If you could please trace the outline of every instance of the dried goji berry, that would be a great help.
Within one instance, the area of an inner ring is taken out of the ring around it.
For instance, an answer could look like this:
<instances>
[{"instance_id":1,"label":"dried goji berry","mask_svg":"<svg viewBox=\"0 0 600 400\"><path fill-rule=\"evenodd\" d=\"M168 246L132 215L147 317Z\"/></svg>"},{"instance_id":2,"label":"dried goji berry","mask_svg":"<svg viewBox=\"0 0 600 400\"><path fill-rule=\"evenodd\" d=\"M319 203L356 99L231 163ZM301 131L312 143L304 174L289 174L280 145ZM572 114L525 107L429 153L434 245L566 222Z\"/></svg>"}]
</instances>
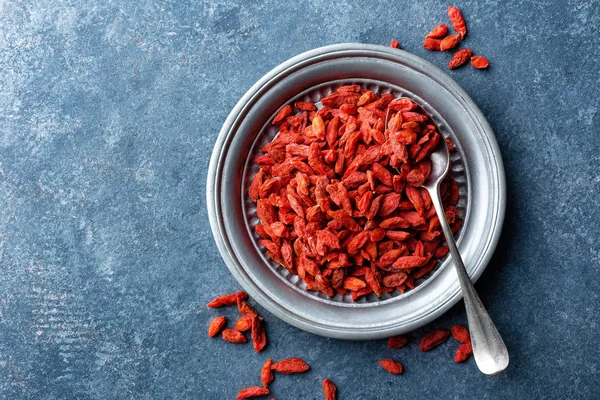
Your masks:
<instances>
[{"instance_id":1,"label":"dried goji berry","mask_svg":"<svg viewBox=\"0 0 600 400\"><path fill-rule=\"evenodd\" d=\"M257 353L263 350L267 343L266 332L263 325L260 317L257 315L253 318L251 332L251 336L254 348Z\"/></svg>"},{"instance_id":2,"label":"dried goji berry","mask_svg":"<svg viewBox=\"0 0 600 400\"><path fill-rule=\"evenodd\" d=\"M251 317L249 318L254 318L260 315L254 309L254 308L250 306L247 302L239 298L237 301L238 310L241 315Z\"/></svg>"},{"instance_id":3,"label":"dried goji berry","mask_svg":"<svg viewBox=\"0 0 600 400\"><path fill-rule=\"evenodd\" d=\"M434 51L438 51L440 50L441 40L428 37L427 39L426 37L423 43L423 47L428 50Z\"/></svg>"},{"instance_id":4,"label":"dried goji berry","mask_svg":"<svg viewBox=\"0 0 600 400\"><path fill-rule=\"evenodd\" d=\"M243 334L240 332L236 330L229 328L227 328L222 331L222 337L225 341L233 343L246 343L247 341Z\"/></svg>"},{"instance_id":5,"label":"dried goji berry","mask_svg":"<svg viewBox=\"0 0 600 400\"><path fill-rule=\"evenodd\" d=\"M402 335L398 336L389 337L387 347L393 349L397 349L402 347L406 345L408 341L408 337L404 336L405 335Z\"/></svg>"},{"instance_id":6,"label":"dried goji berry","mask_svg":"<svg viewBox=\"0 0 600 400\"><path fill-rule=\"evenodd\" d=\"M455 48L456 47L458 43L459 37L458 35L452 35L448 36L443 39L442 40L440 44L440 51L444 51Z\"/></svg>"},{"instance_id":7,"label":"dried goji berry","mask_svg":"<svg viewBox=\"0 0 600 400\"><path fill-rule=\"evenodd\" d=\"M440 24L434 28L430 33L425 36L428 38L440 38L445 37L448 32L448 26L444 24Z\"/></svg>"},{"instance_id":8,"label":"dried goji berry","mask_svg":"<svg viewBox=\"0 0 600 400\"><path fill-rule=\"evenodd\" d=\"M268 389L257 386L253 386L251 387L245 388L240 391L236 397L238 399L245 399L254 397L258 397L265 396L270 394L270 391Z\"/></svg>"},{"instance_id":9,"label":"dried goji berry","mask_svg":"<svg viewBox=\"0 0 600 400\"><path fill-rule=\"evenodd\" d=\"M479 69L483 69L488 67L489 66L489 62L488 61L485 57L481 56L475 56L471 57L471 64L474 68Z\"/></svg>"},{"instance_id":10,"label":"dried goji berry","mask_svg":"<svg viewBox=\"0 0 600 400\"><path fill-rule=\"evenodd\" d=\"M419 347L420 351L424 352L431 350L446 341L450 335L450 331L446 330L434 330L426 335L421 341Z\"/></svg>"},{"instance_id":11,"label":"dried goji berry","mask_svg":"<svg viewBox=\"0 0 600 400\"><path fill-rule=\"evenodd\" d=\"M244 300L248 298L247 293L239 291L235 293L223 295L215 298L207 304L207 307L212 308L217 308L223 306L232 305L237 303L238 299Z\"/></svg>"},{"instance_id":12,"label":"dried goji berry","mask_svg":"<svg viewBox=\"0 0 600 400\"><path fill-rule=\"evenodd\" d=\"M379 364L387 371L392 374L399 375L397 374L402 374L403 370L403 365L398 362L391 359L386 359L379 361Z\"/></svg>"},{"instance_id":13,"label":"dried goji berry","mask_svg":"<svg viewBox=\"0 0 600 400\"><path fill-rule=\"evenodd\" d=\"M208 335L209 337L213 337L217 334L222 330L226 323L226 318L223 316L219 316L215 318L209 323L208 331Z\"/></svg>"},{"instance_id":14,"label":"dried goji berry","mask_svg":"<svg viewBox=\"0 0 600 400\"><path fill-rule=\"evenodd\" d=\"M288 115L290 115L293 111L291 106L290 105L286 105L278 111L278 112L273 119L272 124L275 125L282 123Z\"/></svg>"},{"instance_id":15,"label":"dried goji berry","mask_svg":"<svg viewBox=\"0 0 600 400\"><path fill-rule=\"evenodd\" d=\"M413 100L384 93L379 96L354 84L343 86L320 101L323 107L319 111L313 102L294 102L295 115L289 114L285 107L278 112L279 134L260 150L265 155L255 158L260 170L249 185L248 195L256 204L256 214L260 220L255 229L269 257L304 280L307 290L317 290L328 296L350 294L353 300L373 292L379 297L382 293L414 287L414 279L424 276L435 267L437 259L444 255L444 249L439 247L441 233L429 195L421 186L431 171L430 154L441 138L435 126ZM458 188L450 176L443 184L442 195L446 206L458 202ZM237 306L246 318L241 318L236 325L241 329L248 329L248 320L261 317L242 299ZM461 222L456 212L450 211L447 217L453 230L459 230ZM262 343L260 323L254 329L255 345ZM440 40L429 36L425 41L439 47ZM385 116L390 109L393 115L385 127Z\"/></svg>"},{"instance_id":16,"label":"dried goji berry","mask_svg":"<svg viewBox=\"0 0 600 400\"><path fill-rule=\"evenodd\" d=\"M460 345L457 350L454 357L454 361L458 363L466 361L472 354L473 353L472 344L470 341Z\"/></svg>"},{"instance_id":17,"label":"dried goji berry","mask_svg":"<svg viewBox=\"0 0 600 400\"><path fill-rule=\"evenodd\" d=\"M328 378L324 380L323 380L322 384L324 393L324 396L325 400L336 400L337 398L337 388L335 384L329 379Z\"/></svg>"},{"instance_id":18,"label":"dried goji berry","mask_svg":"<svg viewBox=\"0 0 600 400\"><path fill-rule=\"evenodd\" d=\"M399 98L391 101L388 106L391 110L400 111L411 111L417 108L417 104L411 100L407 98Z\"/></svg>"},{"instance_id":19,"label":"dried goji berry","mask_svg":"<svg viewBox=\"0 0 600 400\"><path fill-rule=\"evenodd\" d=\"M468 49L461 49L455 53L449 63L449 69L454 69L458 67L463 65L469 60L473 53L472 50Z\"/></svg>"},{"instance_id":20,"label":"dried goji berry","mask_svg":"<svg viewBox=\"0 0 600 400\"><path fill-rule=\"evenodd\" d=\"M355 277L347 277L343 282L343 287L346 289L353 291L357 291L366 287L366 283L360 279Z\"/></svg>"},{"instance_id":21,"label":"dried goji berry","mask_svg":"<svg viewBox=\"0 0 600 400\"><path fill-rule=\"evenodd\" d=\"M468 330L463 326L457 325L452 328L452 336L458 341L462 343L465 343L470 342L470 336Z\"/></svg>"},{"instance_id":22,"label":"dried goji berry","mask_svg":"<svg viewBox=\"0 0 600 400\"><path fill-rule=\"evenodd\" d=\"M242 332L246 331L251 329L252 325L252 318L246 315L242 316L237 320L234 328L239 331Z\"/></svg>"},{"instance_id":23,"label":"dried goji berry","mask_svg":"<svg viewBox=\"0 0 600 400\"><path fill-rule=\"evenodd\" d=\"M264 387L267 388L270 383L274 380L274 376L271 369L273 362L272 358L269 358L265 363L262 368L261 371L261 383L262 381Z\"/></svg>"},{"instance_id":24,"label":"dried goji berry","mask_svg":"<svg viewBox=\"0 0 600 400\"><path fill-rule=\"evenodd\" d=\"M382 282L384 286L389 287L396 287L402 284L408 279L408 275L406 273L402 272L397 272L389 275L384 276Z\"/></svg>"},{"instance_id":25,"label":"dried goji berry","mask_svg":"<svg viewBox=\"0 0 600 400\"><path fill-rule=\"evenodd\" d=\"M298 102L294 103L294 107L299 110L304 111L317 111L317 107L312 102L308 102L302 101L303 102Z\"/></svg>"},{"instance_id":26,"label":"dried goji berry","mask_svg":"<svg viewBox=\"0 0 600 400\"><path fill-rule=\"evenodd\" d=\"M448 16L450 20L455 31L456 31L462 40L465 37L467 32L466 25L464 18L461 12L458 8L453 6L448 6Z\"/></svg>"},{"instance_id":27,"label":"dried goji berry","mask_svg":"<svg viewBox=\"0 0 600 400\"><path fill-rule=\"evenodd\" d=\"M390 43L390 47L398 49L402 48L400 46L400 44L397 40L393 39Z\"/></svg>"},{"instance_id":28,"label":"dried goji berry","mask_svg":"<svg viewBox=\"0 0 600 400\"><path fill-rule=\"evenodd\" d=\"M311 368L300 358L289 358L273 363L271 367L272 370L280 373L287 374L300 373L308 371Z\"/></svg>"}]
</instances>

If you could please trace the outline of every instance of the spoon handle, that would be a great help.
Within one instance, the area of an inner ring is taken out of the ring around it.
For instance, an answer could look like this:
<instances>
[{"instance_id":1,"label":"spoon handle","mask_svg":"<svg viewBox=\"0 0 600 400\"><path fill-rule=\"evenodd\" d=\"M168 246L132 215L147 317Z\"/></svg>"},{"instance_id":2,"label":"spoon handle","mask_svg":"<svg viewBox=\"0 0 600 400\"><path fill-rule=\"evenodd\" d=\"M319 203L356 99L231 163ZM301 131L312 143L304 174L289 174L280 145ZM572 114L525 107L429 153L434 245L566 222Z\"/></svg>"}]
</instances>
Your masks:
<instances>
[{"instance_id":1,"label":"spoon handle","mask_svg":"<svg viewBox=\"0 0 600 400\"><path fill-rule=\"evenodd\" d=\"M457 247L449 225L445 217L444 209L440 198L439 186L434 189L428 190L433 204L436 210L439 221L446 239L462 290L473 350L473 354L478 367L485 375L495 375L505 370L509 362L509 357L507 349L499 333L482 303L469 277Z\"/></svg>"}]
</instances>

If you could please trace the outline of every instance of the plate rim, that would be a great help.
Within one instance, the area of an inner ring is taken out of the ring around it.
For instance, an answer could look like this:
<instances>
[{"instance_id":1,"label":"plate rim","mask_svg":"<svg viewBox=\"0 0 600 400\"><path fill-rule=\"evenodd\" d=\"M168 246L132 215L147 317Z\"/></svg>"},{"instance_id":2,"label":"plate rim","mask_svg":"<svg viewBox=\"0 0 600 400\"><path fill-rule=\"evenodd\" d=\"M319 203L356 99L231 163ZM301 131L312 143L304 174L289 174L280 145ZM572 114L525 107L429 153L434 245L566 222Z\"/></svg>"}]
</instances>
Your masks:
<instances>
[{"instance_id":1,"label":"plate rim","mask_svg":"<svg viewBox=\"0 0 600 400\"><path fill-rule=\"evenodd\" d=\"M265 85L299 63L331 53L339 53L345 51L359 51L363 50L371 55L382 52L389 56L401 58L427 72L429 77L435 80L459 100L462 106L471 114L474 124L490 148L490 161L492 165L492 174L496 176L497 185L497 211L491 220L494 226L481 261L482 266L471 275L471 279L475 282L487 267L501 236L506 210L506 184L504 167L499 147L491 126L479 108L461 86L444 71L420 57L402 50L390 48L386 46L355 43L343 43L321 47L304 52L285 61L272 69L256 82L240 99L229 114L223 125L215 142L207 173L206 199L211 230L218 249L229 270L244 289L260 304L270 312L291 325L309 332L329 337L345 339L369 339L382 338L397 333L398 327L363 328L359 330L339 327L331 328L317 321L307 319L275 301L264 293L249 277L231 250L225 230L218 212L218 193L215 189L215 185L219 180L218 172L221 159L226 149L225 143L238 118L243 117L242 111ZM442 315L463 297L460 289L450 295L447 301L442 302L419 320L408 324L411 330L430 322Z\"/></svg>"}]
</instances>

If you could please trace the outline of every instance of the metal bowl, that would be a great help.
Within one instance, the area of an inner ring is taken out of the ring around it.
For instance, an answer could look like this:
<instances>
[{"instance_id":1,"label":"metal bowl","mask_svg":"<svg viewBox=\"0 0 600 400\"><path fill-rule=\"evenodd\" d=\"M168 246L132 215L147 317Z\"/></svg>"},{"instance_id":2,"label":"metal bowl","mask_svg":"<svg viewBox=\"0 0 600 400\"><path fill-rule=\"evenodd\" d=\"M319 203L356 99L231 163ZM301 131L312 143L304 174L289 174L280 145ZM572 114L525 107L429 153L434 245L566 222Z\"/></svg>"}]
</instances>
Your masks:
<instances>
[{"instance_id":1,"label":"metal bowl","mask_svg":"<svg viewBox=\"0 0 600 400\"><path fill-rule=\"evenodd\" d=\"M281 105L298 100L317 101L343 84L359 84L378 93L390 93L412 98L427 112L445 137L451 137L457 150L453 159L453 174L459 186L460 199L457 207L464 222L458 238L459 248L470 276L474 281L480 276L492 255L500 235L505 212L506 188L501 156L491 128L478 108L460 86L441 70L423 59L403 51L382 46L359 44L338 44L309 51L286 61L268 73L251 88L236 105L225 122L216 142L209 167L207 185L207 203L212 231L222 257L237 280L258 303L283 320L299 328L321 335L344 339L376 339L410 331L431 321L446 311L460 299L461 295L458 279L449 259L445 259L434 271L417 282L417 287L403 294L396 292L383 295L381 299L372 294L354 302L340 295L330 298L320 293L307 291L301 279L270 260L252 229L257 221L254 205L246 194L250 179L257 170L252 161L258 150L275 136L277 128L268 124Z\"/></svg>"}]
</instances>

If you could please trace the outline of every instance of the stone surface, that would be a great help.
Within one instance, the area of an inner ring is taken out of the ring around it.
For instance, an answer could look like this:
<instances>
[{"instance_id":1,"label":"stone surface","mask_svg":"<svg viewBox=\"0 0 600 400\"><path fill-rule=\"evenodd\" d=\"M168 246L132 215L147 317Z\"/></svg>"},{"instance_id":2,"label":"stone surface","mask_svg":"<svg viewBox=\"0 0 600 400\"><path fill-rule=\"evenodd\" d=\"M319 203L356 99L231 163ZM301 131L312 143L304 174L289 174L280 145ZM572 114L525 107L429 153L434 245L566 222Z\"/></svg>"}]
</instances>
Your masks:
<instances>
[{"instance_id":1,"label":"stone surface","mask_svg":"<svg viewBox=\"0 0 600 400\"><path fill-rule=\"evenodd\" d=\"M596 399L600 397L599 349L600 197L599 105L600 9L597 1L464 1L461 5L470 29L464 45L491 59L490 71L476 71L469 67L450 72L480 106L496 133L505 161L509 199L503 238L492 262L476 286L505 339L511 354L511 365L503 375L482 377L472 360L459 366L451 360L457 344L452 340L429 354L419 353L416 343L426 330L466 322L460 304L437 321L411 334L412 344L402 350L388 351L384 341L350 342L322 338L292 328L264 311L271 345L259 356L249 347L206 338L207 323L220 313L203 307L213 294L240 289L219 256L208 225L205 196L206 173L211 149L223 121L240 96L267 71L292 56L313 48L337 42L387 43L396 37L405 49L445 67L449 54L430 53L420 47L424 34L445 19L446 2L426 0L407 3L390 1L304 2L227 0L142 2L53 0L25 2L9 0L0 3L0 397L15 399L116 399L131 398L232 399L241 387L259 384L259 369L267 357L302 356L313 368L303 376L277 376L271 392L278 399L321 399L320 380L329 376L338 386L341 399L409 398L416 399ZM376 362L390 356L404 363L403 376L389 376ZM225 310L226 317L235 318L235 310Z\"/></svg>"}]
</instances>

